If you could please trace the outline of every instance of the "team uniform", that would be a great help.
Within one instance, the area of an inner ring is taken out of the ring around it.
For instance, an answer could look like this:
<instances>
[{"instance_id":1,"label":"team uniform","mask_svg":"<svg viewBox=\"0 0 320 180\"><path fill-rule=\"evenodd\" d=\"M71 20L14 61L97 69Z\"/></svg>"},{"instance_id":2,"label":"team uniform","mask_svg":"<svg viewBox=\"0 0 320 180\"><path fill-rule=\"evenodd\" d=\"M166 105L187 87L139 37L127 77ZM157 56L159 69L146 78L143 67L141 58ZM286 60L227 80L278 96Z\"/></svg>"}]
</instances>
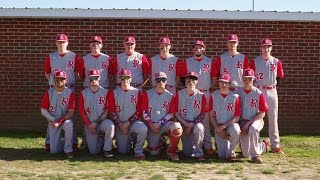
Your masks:
<instances>
[{"instance_id":1,"label":"team uniform","mask_svg":"<svg viewBox=\"0 0 320 180\"><path fill-rule=\"evenodd\" d=\"M241 111L239 95L231 91L229 94L222 94L219 89L211 94L209 102L209 112L213 111L214 116L218 126L222 125L231 119L235 116L241 116ZM225 132L229 135L228 139L224 139L215 132L215 139L217 146L218 152L218 156L221 158L232 157L236 157L235 152L236 147L239 142L240 128L238 123L234 123L225 128Z\"/></svg>"},{"instance_id":2,"label":"team uniform","mask_svg":"<svg viewBox=\"0 0 320 180\"><path fill-rule=\"evenodd\" d=\"M50 145L50 153L55 154L63 151L67 154L73 152L73 119L66 119L63 117L67 114L68 110L75 110L75 98L74 94L70 89L66 88L61 92L57 92L54 88L50 88L43 96L41 104L41 108L45 110L51 114L52 119L46 119L49 121L59 123L58 127L54 128L48 124L48 132L50 137L49 141ZM64 138L62 138L62 134L64 131Z\"/></svg>"},{"instance_id":3,"label":"team uniform","mask_svg":"<svg viewBox=\"0 0 320 180\"><path fill-rule=\"evenodd\" d=\"M283 78L284 75L281 61L274 57L269 58L271 59L265 60L260 56L254 59L252 67L255 71L256 80L254 84L264 95L266 99L269 109L268 113L269 131L269 136L271 143L271 149L275 149L280 147L280 140L278 126L278 96L276 87L278 78Z\"/></svg>"},{"instance_id":4,"label":"team uniform","mask_svg":"<svg viewBox=\"0 0 320 180\"><path fill-rule=\"evenodd\" d=\"M268 112L268 107L265 100L263 93L257 88L254 86L252 90L246 90L243 88L239 88L239 91L238 91L240 98L242 114L241 119L239 123L241 127L248 121L252 119L256 116L258 112ZM253 122L250 126L248 130L247 134L240 134L240 141L242 153L244 157L254 158L259 156L263 152L265 151L267 147L265 143L260 141L260 132L264 125L263 119L261 119Z\"/></svg>"},{"instance_id":5,"label":"team uniform","mask_svg":"<svg viewBox=\"0 0 320 180\"><path fill-rule=\"evenodd\" d=\"M196 88L204 94L206 98L207 102L206 101L207 105L209 103L210 95L210 90L212 86L212 78L215 77L216 73L215 67L213 61L209 58L205 56L204 55L203 59L199 60L193 57L188 58L182 63L181 76L186 76L188 72L196 72L198 75L198 83L196 87ZM204 140L204 146L205 150L212 149L212 145L211 138L210 127L208 114L207 112L205 119L203 123L205 129Z\"/></svg>"},{"instance_id":6,"label":"team uniform","mask_svg":"<svg viewBox=\"0 0 320 180\"><path fill-rule=\"evenodd\" d=\"M94 92L89 88L84 89L79 96L79 109L80 115L85 125L85 133L87 141L88 148L91 154L98 154L102 149L107 152L112 150L112 139L114 135L115 128L113 122L109 119L100 119L102 114L106 111L108 106L107 103L108 95L108 91L100 86L98 92ZM97 134L92 134L88 128L91 123L96 123L97 125L96 130Z\"/></svg>"},{"instance_id":7,"label":"team uniform","mask_svg":"<svg viewBox=\"0 0 320 180\"><path fill-rule=\"evenodd\" d=\"M205 131L203 123L204 115L207 111L206 106L206 99L204 93L198 90L192 94L188 94L187 89L183 89L178 91L175 98L176 104L176 111L186 122L190 122L194 123L194 127L189 135L186 135L184 131L181 138L183 147L183 153L187 156L201 157L203 156L203 152L202 147L204 136L204 131ZM183 131L185 128L183 125Z\"/></svg>"},{"instance_id":8,"label":"team uniform","mask_svg":"<svg viewBox=\"0 0 320 180\"><path fill-rule=\"evenodd\" d=\"M139 89L132 87L129 88L129 90L124 90L120 87L116 87L116 89L110 92L110 95L108 100L109 104L109 111L116 125L116 142L118 150L120 154L126 154L129 152L131 145L132 140L135 142L135 146L134 150L135 156L139 158L142 157L144 158L143 150L143 146L147 136L148 129L144 123L140 121L141 111L141 101L142 95ZM127 122L128 120L130 123L129 130L129 134L123 134L119 128L119 124Z\"/></svg>"}]
</instances>

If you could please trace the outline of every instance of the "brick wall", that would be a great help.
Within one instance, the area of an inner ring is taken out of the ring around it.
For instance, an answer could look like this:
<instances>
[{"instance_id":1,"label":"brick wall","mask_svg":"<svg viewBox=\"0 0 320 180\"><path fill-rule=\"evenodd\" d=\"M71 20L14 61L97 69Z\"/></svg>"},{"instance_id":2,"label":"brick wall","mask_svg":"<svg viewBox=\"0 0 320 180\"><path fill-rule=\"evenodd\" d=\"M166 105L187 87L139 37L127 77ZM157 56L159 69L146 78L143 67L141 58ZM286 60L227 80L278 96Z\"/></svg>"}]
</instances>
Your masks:
<instances>
[{"instance_id":1,"label":"brick wall","mask_svg":"<svg viewBox=\"0 0 320 180\"><path fill-rule=\"evenodd\" d=\"M225 50L225 36L230 33L237 33L240 39L239 51L247 55L251 59L259 55L259 40L267 36L273 39L274 46L272 54L282 60L285 74L285 78L278 89L279 99L279 126L281 134L290 133L319 134L320 130L319 122L320 106L320 77L320 53L319 49L320 33L320 22L252 21L214 20L194 20L130 19L55 19L33 18L0 18L0 120L0 129L25 129L41 131L45 130L45 121L40 114L40 102L42 94L47 88L47 83L44 77L43 69L45 55L55 50L55 37L57 33L65 32L70 38L69 49L81 56L89 52L89 40L92 35L102 35L104 42L103 52L113 56L123 51L122 40L125 35L134 35L137 40L136 50L150 57L158 52L157 45L160 36L170 36L173 44L172 53L178 56L182 59L192 55L191 48L192 42L196 39L204 40L207 46L207 56L215 58ZM82 85L78 82L76 86L76 92L80 91ZM78 118L78 128L82 124Z\"/></svg>"}]
</instances>

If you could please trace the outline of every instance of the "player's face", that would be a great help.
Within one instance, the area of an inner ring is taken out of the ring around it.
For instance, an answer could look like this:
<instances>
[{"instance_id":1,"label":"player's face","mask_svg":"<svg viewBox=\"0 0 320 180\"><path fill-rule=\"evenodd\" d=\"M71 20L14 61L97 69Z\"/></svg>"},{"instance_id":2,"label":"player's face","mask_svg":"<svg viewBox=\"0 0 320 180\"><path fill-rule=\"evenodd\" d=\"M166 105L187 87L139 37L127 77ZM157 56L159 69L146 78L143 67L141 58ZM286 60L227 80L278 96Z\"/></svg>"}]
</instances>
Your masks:
<instances>
[{"instance_id":1,"label":"player's face","mask_svg":"<svg viewBox=\"0 0 320 180\"><path fill-rule=\"evenodd\" d=\"M61 88L64 86L65 86L65 85L67 81L65 78L62 78L58 77L54 79L56 80L55 81L56 87Z\"/></svg>"},{"instance_id":2,"label":"player's face","mask_svg":"<svg viewBox=\"0 0 320 180\"><path fill-rule=\"evenodd\" d=\"M190 76L191 77L187 77L186 80L186 87L190 87L191 88L195 87L198 82L198 79L196 77Z\"/></svg>"},{"instance_id":3,"label":"player's face","mask_svg":"<svg viewBox=\"0 0 320 180\"><path fill-rule=\"evenodd\" d=\"M61 50L65 51L66 50L68 45L68 41L56 41L56 45L58 50L61 51Z\"/></svg>"},{"instance_id":4,"label":"player's face","mask_svg":"<svg viewBox=\"0 0 320 180\"><path fill-rule=\"evenodd\" d=\"M95 53L100 52L101 49L103 45L102 44L102 43L97 42L94 42L90 43L90 45L91 51Z\"/></svg>"},{"instance_id":5,"label":"player's face","mask_svg":"<svg viewBox=\"0 0 320 180\"><path fill-rule=\"evenodd\" d=\"M237 50L238 45L238 41L228 41L227 43L227 47L229 51L233 51Z\"/></svg>"},{"instance_id":6,"label":"player's face","mask_svg":"<svg viewBox=\"0 0 320 180\"><path fill-rule=\"evenodd\" d=\"M156 88L166 89L165 88L167 82L167 79L165 78L158 78L154 81L156 81Z\"/></svg>"},{"instance_id":7,"label":"player's face","mask_svg":"<svg viewBox=\"0 0 320 180\"><path fill-rule=\"evenodd\" d=\"M121 86L125 86L126 87L130 86L131 80L131 78L127 76L121 76L120 79Z\"/></svg>"},{"instance_id":8,"label":"player's face","mask_svg":"<svg viewBox=\"0 0 320 180\"><path fill-rule=\"evenodd\" d=\"M196 45L193 47L193 51L196 56L199 57L204 54L205 50L206 49L202 46L200 45Z\"/></svg>"},{"instance_id":9,"label":"player's face","mask_svg":"<svg viewBox=\"0 0 320 180\"><path fill-rule=\"evenodd\" d=\"M128 54L132 54L134 52L136 44L134 43L126 43L124 44L125 52Z\"/></svg>"},{"instance_id":10,"label":"player's face","mask_svg":"<svg viewBox=\"0 0 320 180\"><path fill-rule=\"evenodd\" d=\"M253 84L254 78L252 77L245 77L243 78L244 86L247 87L253 86Z\"/></svg>"},{"instance_id":11,"label":"player's face","mask_svg":"<svg viewBox=\"0 0 320 180\"><path fill-rule=\"evenodd\" d=\"M229 89L230 85L230 82L220 81L219 82L219 87L221 90L225 90Z\"/></svg>"},{"instance_id":12,"label":"player's face","mask_svg":"<svg viewBox=\"0 0 320 180\"><path fill-rule=\"evenodd\" d=\"M99 82L100 78L99 76L91 76L93 77L89 77L90 85L91 86L99 86Z\"/></svg>"},{"instance_id":13,"label":"player's face","mask_svg":"<svg viewBox=\"0 0 320 180\"><path fill-rule=\"evenodd\" d=\"M265 55L270 54L272 50L272 46L268 45L263 45L265 46L261 46L260 49L263 55Z\"/></svg>"},{"instance_id":14,"label":"player's face","mask_svg":"<svg viewBox=\"0 0 320 180\"><path fill-rule=\"evenodd\" d=\"M171 45L163 43L162 43L159 45L160 53L162 52L163 53L168 53L171 47Z\"/></svg>"}]
</instances>

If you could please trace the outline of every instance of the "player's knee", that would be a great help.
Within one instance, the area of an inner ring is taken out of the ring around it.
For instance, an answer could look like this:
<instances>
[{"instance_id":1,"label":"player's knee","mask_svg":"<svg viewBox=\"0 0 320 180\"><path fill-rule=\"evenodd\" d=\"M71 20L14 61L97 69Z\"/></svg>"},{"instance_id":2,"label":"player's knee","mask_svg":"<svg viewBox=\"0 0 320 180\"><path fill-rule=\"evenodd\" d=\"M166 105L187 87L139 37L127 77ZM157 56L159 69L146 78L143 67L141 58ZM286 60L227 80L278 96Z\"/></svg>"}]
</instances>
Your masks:
<instances>
[{"instance_id":1,"label":"player's knee","mask_svg":"<svg viewBox=\"0 0 320 180\"><path fill-rule=\"evenodd\" d=\"M204 127L202 123L198 123L194 125L194 131L192 132L196 133L200 133L204 132Z\"/></svg>"},{"instance_id":2,"label":"player's knee","mask_svg":"<svg viewBox=\"0 0 320 180\"><path fill-rule=\"evenodd\" d=\"M250 126L249 129L249 134L252 134L258 132L258 129L253 126Z\"/></svg>"},{"instance_id":3,"label":"player's knee","mask_svg":"<svg viewBox=\"0 0 320 180\"><path fill-rule=\"evenodd\" d=\"M72 131L73 129L73 124L72 120L67 120L65 121L63 127L64 125L64 130L67 131Z\"/></svg>"},{"instance_id":4,"label":"player's knee","mask_svg":"<svg viewBox=\"0 0 320 180\"><path fill-rule=\"evenodd\" d=\"M181 136L183 132L181 124L177 122L172 123L169 127L170 131L172 136L176 137L180 137Z\"/></svg>"},{"instance_id":5,"label":"player's knee","mask_svg":"<svg viewBox=\"0 0 320 180\"><path fill-rule=\"evenodd\" d=\"M147 134L148 130L148 128L145 124L141 123L141 126L139 128L139 132L144 133L142 134Z\"/></svg>"}]
</instances>

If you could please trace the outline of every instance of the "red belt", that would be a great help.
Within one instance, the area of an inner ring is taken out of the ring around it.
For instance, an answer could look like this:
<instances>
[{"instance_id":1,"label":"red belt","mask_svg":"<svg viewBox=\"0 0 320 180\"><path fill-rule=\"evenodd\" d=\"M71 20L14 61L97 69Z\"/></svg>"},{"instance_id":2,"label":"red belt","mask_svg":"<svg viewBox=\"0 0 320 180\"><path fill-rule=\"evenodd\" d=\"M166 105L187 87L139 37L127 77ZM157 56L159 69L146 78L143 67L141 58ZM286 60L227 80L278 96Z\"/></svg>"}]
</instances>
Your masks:
<instances>
[{"instance_id":1,"label":"red belt","mask_svg":"<svg viewBox=\"0 0 320 180\"><path fill-rule=\"evenodd\" d=\"M275 89L277 87L273 85L271 86L257 86L257 88L267 89L268 90Z\"/></svg>"},{"instance_id":2,"label":"red belt","mask_svg":"<svg viewBox=\"0 0 320 180\"><path fill-rule=\"evenodd\" d=\"M203 90L199 89L199 91L205 93L205 92L209 92L209 90Z\"/></svg>"},{"instance_id":3,"label":"red belt","mask_svg":"<svg viewBox=\"0 0 320 180\"><path fill-rule=\"evenodd\" d=\"M166 85L166 87L173 88L176 86Z\"/></svg>"}]
</instances>

